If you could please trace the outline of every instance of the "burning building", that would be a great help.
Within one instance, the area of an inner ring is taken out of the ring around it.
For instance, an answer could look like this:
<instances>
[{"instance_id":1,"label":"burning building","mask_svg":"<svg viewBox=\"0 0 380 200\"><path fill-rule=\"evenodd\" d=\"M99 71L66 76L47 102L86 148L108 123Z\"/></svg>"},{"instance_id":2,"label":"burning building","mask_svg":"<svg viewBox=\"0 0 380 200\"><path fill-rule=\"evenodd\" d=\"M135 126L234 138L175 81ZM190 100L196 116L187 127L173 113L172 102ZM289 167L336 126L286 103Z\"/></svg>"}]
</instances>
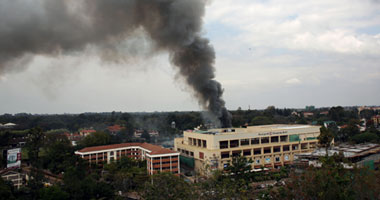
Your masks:
<instances>
[{"instance_id":1,"label":"burning building","mask_svg":"<svg viewBox=\"0 0 380 200\"><path fill-rule=\"evenodd\" d=\"M184 131L184 137L175 139L175 150L181 153L181 159L186 163L191 163L199 173L204 174L208 172L208 165L211 169L223 169L227 167L234 156L244 156L253 160L252 167L258 169L263 167L268 168L273 168L280 166L288 165L293 162L295 154L300 153L311 152L316 148L320 131L320 126L304 125L265 125L261 126L250 126L243 128L211 129L206 131L198 130L192 130Z\"/></svg>"}]
</instances>

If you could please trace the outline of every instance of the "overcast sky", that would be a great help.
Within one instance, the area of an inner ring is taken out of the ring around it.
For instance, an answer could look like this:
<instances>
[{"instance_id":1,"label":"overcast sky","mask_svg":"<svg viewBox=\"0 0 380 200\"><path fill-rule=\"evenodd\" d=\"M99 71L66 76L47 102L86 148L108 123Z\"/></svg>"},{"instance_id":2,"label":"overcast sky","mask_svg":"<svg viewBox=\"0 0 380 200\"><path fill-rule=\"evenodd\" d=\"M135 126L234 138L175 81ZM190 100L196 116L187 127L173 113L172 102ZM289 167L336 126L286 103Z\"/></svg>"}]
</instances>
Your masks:
<instances>
[{"instance_id":1,"label":"overcast sky","mask_svg":"<svg viewBox=\"0 0 380 200\"><path fill-rule=\"evenodd\" d=\"M280 0L276 1L252 0L213 0L207 7L204 22L204 33L210 40L216 50L216 79L221 82L225 90L224 97L228 109L235 110L239 107L246 109L261 109L271 105L282 108L300 108L306 105L314 105L318 107L341 105L345 106L358 105L380 105L380 0L320 0L316 1ZM64 55L54 58L35 56L32 61L26 64L20 62L24 69L0 75L0 113L71 113L121 111L126 112L153 111L200 110L196 100L168 61L168 55L164 53L149 58L127 50L129 59L127 63L105 63L92 54L80 55ZM127 41L130 45L139 46L141 39Z\"/></svg>"}]
</instances>

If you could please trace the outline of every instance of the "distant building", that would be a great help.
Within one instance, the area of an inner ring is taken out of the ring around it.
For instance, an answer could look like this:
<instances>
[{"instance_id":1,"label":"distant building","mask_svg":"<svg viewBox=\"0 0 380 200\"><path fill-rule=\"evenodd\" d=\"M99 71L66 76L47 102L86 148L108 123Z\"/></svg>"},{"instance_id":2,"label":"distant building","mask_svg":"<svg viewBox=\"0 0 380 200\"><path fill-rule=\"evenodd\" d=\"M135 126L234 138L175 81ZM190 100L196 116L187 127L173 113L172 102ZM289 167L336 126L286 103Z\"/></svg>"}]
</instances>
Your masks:
<instances>
[{"instance_id":1,"label":"distant building","mask_svg":"<svg viewBox=\"0 0 380 200\"><path fill-rule=\"evenodd\" d=\"M304 112L303 115L305 118L313 117L314 115L314 113L310 112Z\"/></svg>"},{"instance_id":2,"label":"distant building","mask_svg":"<svg viewBox=\"0 0 380 200\"><path fill-rule=\"evenodd\" d=\"M107 129L110 133L114 135L118 133L122 130L122 127L119 125L113 125L115 126L111 126L107 127Z\"/></svg>"},{"instance_id":3,"label":"distant building","mask_svg":"<svg viewBox=\"0 0 380 200\"><path fill-rule=\"evenodd\" d=\"M333 127L337 126L335 121L330 121L332 120L328 121L324 121L323 123L324 127L329 128L329 127Z\"/></svg>"},{"instance_id":4,"label":"distant building","mask_svg":"<svg viewBox=\"0 0 380 200\"><path fill-rule=\"evenodd\" d=\"M159 132L155 130L151 130L153 131L149 131L150 138L151 137L155 137L159 136Z\"/></svg>"},{"instance_id":5,"label":"distant building","mask_svg":"<svg viewBox=\"0 0 380 200\"><path fill-rule=\"evenodd\" d=\"M0 124L0 128L9 129L13 128L18 124L12 123L6 123L4 124Z\"/></svg>"},{"instance_id":6,"label":"distant building","mask_svg":"<svg viewBox=\"0 0 380 200\"><path fill-rule=\"evenodd\" d=\"M327 111L323 111L318 114L322 115L328 115L329 112Z\"/></svg>"},{"instance_id":7,"label":"distant building","mask_svg":"<svg viewBox=\"0 0 380 200\"><path fill-rule=\"evenodd\" d=\"M379 127L380 123L380 115L376 115L371 118L375 127Z\"/></svg>"},{"instance_id":8,"label":"distant building","mask_svg":"<svg viewBox=\"0 0 380 200\"><path fill-rule=\"evenodd\" d=\"M172 129L176 128L176 124L175 121L172 121L171 124L171 128L174 128Z\"/></svg>"},{"instance_id":9,"label":"distant building","mask_svg":"<svg viewBox=\"0 0 380 200\"><path fill-rule=\"evenodd\" d=\"M141 137L143 133L143 130L135 130L134 133L134 137L138 138L142 138Z\"/></svg>"},{"instance_id":10,"label":"distant building","mask_svg":"<svg viewBox=\"0 0 380 200\"><path fill-rule=\"evenodd\" d=\"M160 146L154 145L147 143L123 143L121 144L106 145L102 146L88 147L75 152L75 153L85 160L90 164L94 164L101 165L104 163L109 163L115 160L117 160L124 156L136 159L142 160L146 160L147 164L147 170L150 175L155 174L159 172L171 172L175 174L179 174L180 172L179 153L169 149L164 148Z\"/></svg>"},{"instance_id":11,"label":"distant building","mask_svg":"<svg viewBox=\"0 0 380 200\"><path fill-rule=\"evenodd\" d=\"M294 111L291 113L291 115L296 116L298 116L299 118L300 114L298 112Z\"/></svg>"},{"instance_id":12,"label":"distant building","mask_svg":"<svg viewBox=\"0 0 380 200\"><path fill-rule=\"evenodd\" d=\"M355 144L357 145L342 144L338 146L335 146L328 150L328 155L331 156L335 154L342 154L349 161L355 166L360 167L366 166L374 170L374 166L380 162L380 144L373 144L369 143L367 144ZM320 167L321 163L319 162L319 158L325 156L326 152L324 148L318 148L311 152L306 152L295 155L295 162L300 165L307 166L312 165L316 167ZM345 167L347 168L351 168L353 167L346 164Z\"/></svg>"},{"instance_id":13,"label":"distant building","mask_svg":"<svg viewBox=\"0 0 380 200\"><path fill-rule=\"evenodd\" d=\"M79 131L79 134L82 136L87 136L91 134L91 133L95 133L97 131L93 129L83 129Z\"/></svg>"},{"instance_id":14,"label":"distant building","mask_svg":"<svg viewBox=\"0 0 380 200\"><path fill-rule=\"evenodd\" d=\"M13 185L15 187L18 189L20 189L20 187L24 185L26 177L26 175L17 171L9 170L2 170L4 171L0 171L0 175L2 179L6 181L10 181Z\"/></svg>"},{"instance_id":15,"label":"distant building","mask_svg":"<svg viewBox=\"0 0 380 200\"><path fill-rule=\"evenodd\" d=\"M210 166L209 169L223 169L227 167L233 156L244 156L253 160L252 167L259 169L263 167L268 168L272 168L291 164L293 160L294 154L302 152L309 152L315 149L318 141L317 138L320 133L320 126L302 125L278 125L249 126L244 128L212 129L206 131L196 130L192 130L184 131L184 137L180 138L175 138L174 149L181 153L181 160L194 166L195 170L202 174L207 174L206 166Z\"/></svg>"},{"instance_id":16,"label":"distant building","mask_svg":"<svg viewBox=\"0 0 380 200\"><path fill-rule=\"evenodd\" d=\"M67 137L67 139L71 142L72 146L76 146L78 141L82 139L82 138L86 136L80 135L80 133L73 133L65 132L63 135Z\"/></svg>"},{"instance_id":17,"label":"distant building","mask_svg":"<svg viewBox=\"0 0 380 200\"><path fill-rule=\"evenodd\" d=\"M315 110L315 106L311 105L310 106L306 106L305 109L305 110L310 111L311 111Z\"/></svg>"}]
</instances>

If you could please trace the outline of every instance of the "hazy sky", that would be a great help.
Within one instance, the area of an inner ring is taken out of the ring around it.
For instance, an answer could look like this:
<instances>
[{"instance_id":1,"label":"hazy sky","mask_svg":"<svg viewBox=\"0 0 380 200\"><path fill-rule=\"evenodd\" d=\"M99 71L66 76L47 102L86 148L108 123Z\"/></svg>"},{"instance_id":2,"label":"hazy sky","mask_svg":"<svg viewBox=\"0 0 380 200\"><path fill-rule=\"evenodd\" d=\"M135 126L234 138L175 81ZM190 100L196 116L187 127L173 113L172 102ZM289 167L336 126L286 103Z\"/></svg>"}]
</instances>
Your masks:
<instances>
[{"instance_id":1,"label":"hazy sky","mask_svg":"<svg viewBox=\"0 0 380 200\"><path fill-rule=\"evenodd\" d=\"M204 22L204 33L210 40L216 50L216 79L222 83L225 90L224 97L228 109L236 110L239 106L245 109L260 109L272 105L279 107L302 107L306 105L325 106L346 105L380 105L380 0L329 0L307 1L289 0L285 1L221 0L213 0L207 7ZM37 56L27 64L20 62L24 69L0 75L0 113L68 113L118 111L128 112L151 111L200 110L197 102L169 62L167 54L162 53L150 58L125 48L127 63L105 63L92 53L64 55L53 58ZM145 36L139 36L126 42L127 46L139 47Z\"/></svg>"}]
</instances>

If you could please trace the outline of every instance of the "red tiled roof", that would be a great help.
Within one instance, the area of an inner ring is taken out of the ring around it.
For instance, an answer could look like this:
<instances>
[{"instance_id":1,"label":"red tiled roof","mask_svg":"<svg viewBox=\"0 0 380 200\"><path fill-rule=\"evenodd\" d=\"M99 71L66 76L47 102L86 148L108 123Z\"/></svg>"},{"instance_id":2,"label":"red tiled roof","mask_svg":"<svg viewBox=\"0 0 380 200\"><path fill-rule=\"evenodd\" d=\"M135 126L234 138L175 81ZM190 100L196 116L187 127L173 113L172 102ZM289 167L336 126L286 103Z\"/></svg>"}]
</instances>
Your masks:
<instances>
[{"instance_id":1,"label":"red tiled roof","mask_svg":"<svg viewBox=\"0 0 380 200\"><path fill-rule=\"evenodd\" d=\"M91 133L96 132L96 130L90 129L85 130L87 129L79 131L85 133Z\"/></svg>"},{"instance_id":2,"label":"red tiled roof","mask_svg":"<svg viewBox=\"0 0 380 200\"><path fill-rule=\"evenodd\" d=\"M120 131L122 128L120 125L116 125L112 126L109 126L108 129L109 131L114 132Z\"/></svg>"},{"instance_id":3,"label":"red tiled roof","mask_svg":"<svg viewBox=\"0 0 380 200\"><path fill-rule=\"evenodd\" d=\"M147 143L123 143L119 144L105 145L101 146L87 147L80 150L78 151L82 153L96 151L99 151L113 149L127 147L134 146L138 146L148 150L151 151L151 155L161 154L176 153L175 151L168 149L164 148L160 146Z\"/></svg>"}]
</instances>

